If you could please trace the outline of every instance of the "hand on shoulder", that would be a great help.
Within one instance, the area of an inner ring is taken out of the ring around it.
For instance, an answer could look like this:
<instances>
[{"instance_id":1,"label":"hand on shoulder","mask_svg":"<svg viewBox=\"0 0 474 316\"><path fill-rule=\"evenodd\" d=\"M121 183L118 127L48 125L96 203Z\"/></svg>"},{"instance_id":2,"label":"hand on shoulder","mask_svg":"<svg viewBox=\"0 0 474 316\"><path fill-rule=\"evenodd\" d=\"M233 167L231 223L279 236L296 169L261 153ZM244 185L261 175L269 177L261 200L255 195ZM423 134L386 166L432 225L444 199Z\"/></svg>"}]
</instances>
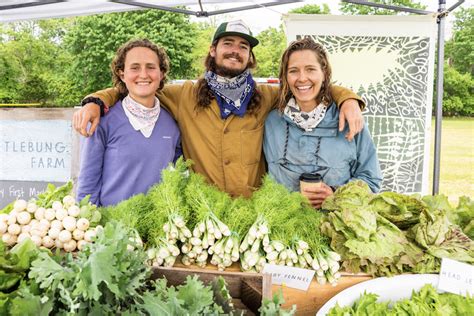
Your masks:
<instances>
[{"instance_id":1,"label":"hand on shoulder","mask_svg":"<svg viewBox=\"0 0 474 316\"><path fill-rule=\"evenodd\" d=\"M100 108L98 104L92 103L87 103L80 109L74 113L73 118L73 127L77 132L83 136L88 137L92 135L95 131L100 121ZM89 121L91 124L88 131L87 129L88 125Z\"/></svg>"}]
</instances>

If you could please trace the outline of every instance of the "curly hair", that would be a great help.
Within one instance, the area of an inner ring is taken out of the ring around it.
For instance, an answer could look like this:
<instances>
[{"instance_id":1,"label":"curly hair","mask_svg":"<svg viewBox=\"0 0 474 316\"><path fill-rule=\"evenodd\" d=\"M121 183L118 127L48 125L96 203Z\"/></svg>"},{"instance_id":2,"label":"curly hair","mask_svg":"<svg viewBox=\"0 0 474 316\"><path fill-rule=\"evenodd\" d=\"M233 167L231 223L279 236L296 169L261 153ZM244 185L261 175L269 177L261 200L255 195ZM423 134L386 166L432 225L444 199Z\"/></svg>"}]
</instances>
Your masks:
<instances>
[{"instance_id":1,"label":"curly hair","mask_svg":"<svg viewBox=\"0 0 474 316\"><path fill-rule=\"evenodd\" d=\"M162 75L162 79L159 86L158 91L162 89L167 79L166 76L170 68L170 64L169 59L164 49L158 46L147 39L140 39L136 40L131 40L124 44L118 49L114 58L110 66L111 67L113 84L119 92L120 98L122 99L128 94L128 90L125 84L121 79L121 70L123 73L125 66L125 60L128 52L132 49L138 47L143 47L148 48L154 52L155 52L158 57L159 63L159 67Z\"/></svg>"},{"instance_id":2,"label":"curly hair","mask_svg":"<svg viewBox=\"0 0 474 316\"><path fill-rule=\"evenodd\" d=\"M288 65L291 54L297 51L309 50L314 52L324 74L324 80L319 93L316 98L318 103L323 102L327 105L331 104L333 100L331 93L331 81L332 71L329 63L327 54L324 48L321 44L317 43L310 38L307 37L302 39L292 42L284 52L281 59L280 69L279 73L280 87L277 103L277 107L279 111L283 111L293 95L289 86L287 77Z\"/></svg>"},{"instance_id":3,"label":"curly hair","mask_svg":"<svg viewBox=\"0 0 474 316\"><path fill-rule=\"evenodd\" d=\"M197 86L196 92L197 102L197 109L202 109L207 108L215 97L213 93L208 86L207 82L205 78L202 77L198 79L196 84ZM258 109L260 105L261 100L261 96L255 84L252 94L247 110L248 113L252 113ZM216 65L215 58L211 56L210 52L209 52L204 62L206 71L216 72ZM253 69L257 66L257 62L254 54L252 50L250 52L250 58L248 64L246 68ZM216 47L219 40L217 40L212 43L212 46Z\"/></svg>"}]
</instances>

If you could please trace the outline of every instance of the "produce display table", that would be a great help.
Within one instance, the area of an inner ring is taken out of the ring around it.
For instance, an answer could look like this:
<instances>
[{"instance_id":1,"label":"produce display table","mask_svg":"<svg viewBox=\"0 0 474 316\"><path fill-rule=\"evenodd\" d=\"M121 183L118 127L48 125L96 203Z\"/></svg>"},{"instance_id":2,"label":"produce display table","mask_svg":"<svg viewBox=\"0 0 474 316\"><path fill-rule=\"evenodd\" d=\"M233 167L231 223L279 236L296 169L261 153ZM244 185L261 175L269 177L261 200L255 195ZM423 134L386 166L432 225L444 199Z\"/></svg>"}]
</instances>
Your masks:
<instances>
[{"instance_id":1,"label":"produce display table","mask_svg":"<svg viewBox=\"0 0 474 316\"><path fill-rule=\"evenodd\" d=\"M296 305L297 309L296 315L315 315L318 310L331 298L343 290L358 283L372 279L372 277L365 274L355 275L343 273L336 286L330 284L320 285L314 278L307 292L291 288L285 286L271 285L271 294L278 293L281 288L285 303L281 306L285 309L289 309L292 305ZM243 276L248 276L253 274L241 272L239 265L235 263L223 272L218 271L217 267L209 264L204 269L194 265L188 266L184 266L178 259L173 268L159 268L162 269L167 269L176 274L180 274L188 270L191 274L203 274L206 281L210 273L221 274L225 277L226 274L230 274L235 275L240 273ZM268 285L265 283L270 282L269 277L262 279L264 283L260 288L262 289L262 297L269 297L270 295L266 289ZM229 288L232 290L232 286Z\"/></svg>"}]
</instances>

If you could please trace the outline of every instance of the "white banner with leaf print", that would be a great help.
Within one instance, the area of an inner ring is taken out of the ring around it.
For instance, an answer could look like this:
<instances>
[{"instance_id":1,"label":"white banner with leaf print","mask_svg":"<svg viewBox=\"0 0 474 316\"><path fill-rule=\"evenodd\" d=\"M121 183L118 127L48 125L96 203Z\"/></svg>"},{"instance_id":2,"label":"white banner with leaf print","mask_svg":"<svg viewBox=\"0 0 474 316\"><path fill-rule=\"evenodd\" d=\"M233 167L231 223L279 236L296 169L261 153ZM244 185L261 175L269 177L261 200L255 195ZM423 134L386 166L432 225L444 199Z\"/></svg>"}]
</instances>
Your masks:
<instances>
[{"instance_id":1,"label":"white banner with leaf print","mask_svg":"<svg viewBox=\"0 0 474 316\"><path fill-rule=\"evenodd\" d=\"M364 115L376 147L384 178L382 186L382 191L394 191L402 193L428 193L433 85L436 25L436 18L430 15L424 16L344 16L290 14L284 17L288 42L308 36L324 45L329 54L335 84L350 88L361 96L367 104Z\"/></svg>"}]
</instances>

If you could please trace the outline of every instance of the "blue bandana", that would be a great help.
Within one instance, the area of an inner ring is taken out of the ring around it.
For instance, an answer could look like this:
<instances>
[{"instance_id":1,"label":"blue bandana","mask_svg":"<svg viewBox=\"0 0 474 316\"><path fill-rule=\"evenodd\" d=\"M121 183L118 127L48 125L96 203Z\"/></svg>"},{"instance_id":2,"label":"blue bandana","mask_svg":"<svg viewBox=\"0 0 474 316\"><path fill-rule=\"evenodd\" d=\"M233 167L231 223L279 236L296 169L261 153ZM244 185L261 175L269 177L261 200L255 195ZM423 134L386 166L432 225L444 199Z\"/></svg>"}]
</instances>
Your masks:
<instances>
[{"instance_id":1,"label":"blue bandana","mask_svg":"<svg viewBox=\"0 0 474 316\"><path fill-rule=\"evenodd\" d=\"M216 97L216 100L219 106L221 114L221 118L225 119L232 114L242 117L245 113L249 102L251 98L253 89L255 87L255 83L248 69L241 74L231 79L221 77L211 71L206 71L205 78L209 87Z\"/></svg>"}]
</instances>

